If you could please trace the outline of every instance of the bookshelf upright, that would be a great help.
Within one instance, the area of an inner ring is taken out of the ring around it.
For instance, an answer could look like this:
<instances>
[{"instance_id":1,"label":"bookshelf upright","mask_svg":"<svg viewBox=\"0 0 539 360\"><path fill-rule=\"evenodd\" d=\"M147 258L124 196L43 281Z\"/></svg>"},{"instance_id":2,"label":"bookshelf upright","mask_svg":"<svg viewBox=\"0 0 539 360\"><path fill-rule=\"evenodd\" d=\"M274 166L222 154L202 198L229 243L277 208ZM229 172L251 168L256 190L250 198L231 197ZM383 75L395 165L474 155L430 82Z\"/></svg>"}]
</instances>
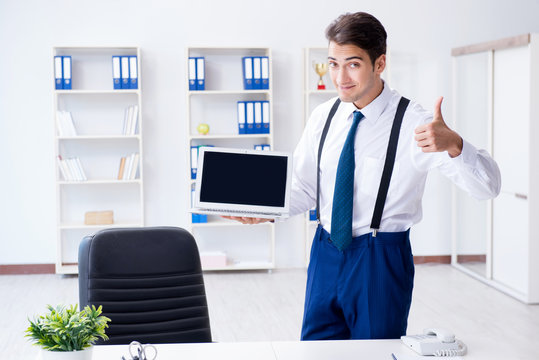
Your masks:
<instances>
[{"instance_id":1,"label":"bookshelf upright","mask_svg":"<svg viewBox=\"0 0 539 360\"><path fill-rule=\"evenodd\" d=\"M117 227L136 227L144 225L142 119L140 47L79 46L53 47L53 56L72 56L72 88L68 90L56 89L52 78L54 106L53 112L56 165L57 221L57 245L56 272L60 274L73 274L78 272L77 260L79 243L82 238L104 228ZM137 56L138 85L136 89L113 89L112 56ZM113 211L112 223L85 224L86 212L100 212ZM66 121L59 119L58 112L69 112L75 132L66 131ZM125 176L118 180L121 157L134 159L126 162L124 168ZM124 129L128 114L132 119L137 118L136 125L130 130ZM64 162L71 159L77 159L83 174L71 163Z\"/></svg>"},{"instance_id":2,"label":"bookshelf upright","mask_svg":"<svg viewBox=\"0 0 539 360\"><path fill-rule=\"evenodd\" d=\"M187 163L191 165L191 150L193 146L211 145L221 147L252 149L257 145L266 144L274 151L272 70L271 49L262 47L188 47L186 51L186 69L187 79L184 85L187 91L187 114L186 129L188 136L186 149ZM248 270L273 269L275 265L275 226L272 222L255 225L246 225L209 215L206 222L195 223L189 213L189 227L197 242L201 255L203 270ZM269 134L239 134L237 101L269 101ZM269 90L244 90L242 57L268 57L269 65ZM204 72L205 84L204 90L189 90L189 57L203 57L205 62ZM191 178L190 171L186 171L189 185L186 191L186 199L191 200L196 180ZM201 135L196 128L202 123L209 125L209 132Z\"/></svg>"}]
</instances>

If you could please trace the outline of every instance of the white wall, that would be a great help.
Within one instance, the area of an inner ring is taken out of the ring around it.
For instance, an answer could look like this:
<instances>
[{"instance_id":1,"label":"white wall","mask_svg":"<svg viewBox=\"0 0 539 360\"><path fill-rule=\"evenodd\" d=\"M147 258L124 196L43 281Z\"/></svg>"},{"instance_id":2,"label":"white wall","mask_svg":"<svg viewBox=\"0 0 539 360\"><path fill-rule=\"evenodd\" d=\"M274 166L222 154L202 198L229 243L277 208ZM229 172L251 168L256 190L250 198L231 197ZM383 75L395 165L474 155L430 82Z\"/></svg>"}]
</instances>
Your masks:
<instances>
[{"instance_id":1,"label":"white wall","mask_svg":"<svg viewBox=\"0 0 539 360\"><path fill-rule=\"evenodd\" d=\"M397 1L383 0L374 1L354 0L295 2L284 0L263 1L253 0L204 1L142 0L91 1L55 0L0 0L0 247L0 264L54 263L55 257L55 199L52 100L52 47L74 45L139 45L142 49L145 193L147 225L188 225L187 200L182 189L186 189L184 144L187 139L185 132L185 47L190 46L267 46L272 48L274 60L274 117L276 121L276 149L292 151L302 131L302 47L325 45L324 28L342 12L368 11L380 19L386 28L392 55L392 85L404 95L412 98L431 109L437 96L444 95L443 113L451 123L451 73L450 48L530 32L539 32L539 2L532 0L503 1L473 0L442 1L428 0ZM450 183L435 172L429 178L424 199L424 220L411 231L415 255L450 254ZM277 226L277 263L279 267L301 266L303 262L302 242L303 230L301 218L296 218Z\"/></svg>"}]
</instances>

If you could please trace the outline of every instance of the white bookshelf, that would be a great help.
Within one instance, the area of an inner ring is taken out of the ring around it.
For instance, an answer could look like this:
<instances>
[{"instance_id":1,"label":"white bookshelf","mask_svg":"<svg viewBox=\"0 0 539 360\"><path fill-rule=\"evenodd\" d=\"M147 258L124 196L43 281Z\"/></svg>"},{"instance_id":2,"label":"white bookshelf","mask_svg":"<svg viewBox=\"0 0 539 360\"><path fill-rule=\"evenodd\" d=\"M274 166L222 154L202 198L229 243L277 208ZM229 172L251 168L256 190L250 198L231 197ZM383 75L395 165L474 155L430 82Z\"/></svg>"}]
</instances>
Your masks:
<instances>
[{"instance_id":1,"label":"white bookshelf","mask_svg":"<svg viewBox=\"0 0 539 360\"><path fill-rule=\"evenodd\" d=\"M304 109L303 115L304 121L304 126L306 125L310 115L316 107L332 98L337 96L337 92L331 80L328 72L323 77L323 81L326 87L326 90L318 90L317 88L320 77L315 71L313 64L314 62L319 63L327 62L328 52L328 47L309 47L304 49L303 57L304 59L304 76L303 87ZM312 241L317 225L317 221L310 221L309 212L304 215L305 221L304 240L305 258L305 262L308 266Z\"/></svg>"},{"instance_id":2,"label":"white bookshelf","mask_svg":"<svg viewBox=\"0 0 539 360\"><path fill-rule=\"evenodd\" d=\"M186 76L185 87L188 88L188 57L205 57L205 90L187 91L187 105L186 128L187 134L186 161L190 168L191 146L204 145L211 145L222 147L253 149L255 144L269 144L274 151L273 90L271 49L262 47L188 47L186 51ZM193 223L189 213L190 230L197 242L201 256L217 252L226 254L226 266L213 267L203 266L204 271L254 270L272 270L275 266L275 226L272 222L256 225L245 225L216 216L208 216L208 223ZM270 111L270 134L238 134L237 101L269 101ZM243 90L243 56L269 56L269 90ZM185 198L190 205L191 191L195 182L191 179L189 167L185 175L189 180ZM196 129L199 123L207 123L210 128L209 133L205 135L199 134Z\"/></svg>"},{"instance_id":3,"label":"white bookshelf","mask_svg":"<svg viewBox=\"0 0 539 360\"><path fill-rule=\"evenodd\" d=\"M144 225L143 163L141 80L141 53L138 47L110 46L59 46L53 48L52 57L59 55L70 55L72 59L72 90L54 90L54 76L50 76L53 87L53 110L55 154L65 159L72 157L78 157L88 180L83 181L71 181L64 179L56 158L57 226L57 245L56 272L60 274L73 274L78 272L77 260L79 243L82 238L104 228L119 227L140 227ZM113 90L112 55L137 55L138 89ZM133 153L139 153L138 171L134 179L126 180L118 180L118 174L121 157L128 156ZM138 105L138 132L134 135L123 135L124 112L126 107ZM84 220L86 211L107 211L112 209L114 223L109 225L85 225ZM76 131L76 135L60 136L56 119L57 111L67 111L71 113Z\"/></svg>"}]
</instances>

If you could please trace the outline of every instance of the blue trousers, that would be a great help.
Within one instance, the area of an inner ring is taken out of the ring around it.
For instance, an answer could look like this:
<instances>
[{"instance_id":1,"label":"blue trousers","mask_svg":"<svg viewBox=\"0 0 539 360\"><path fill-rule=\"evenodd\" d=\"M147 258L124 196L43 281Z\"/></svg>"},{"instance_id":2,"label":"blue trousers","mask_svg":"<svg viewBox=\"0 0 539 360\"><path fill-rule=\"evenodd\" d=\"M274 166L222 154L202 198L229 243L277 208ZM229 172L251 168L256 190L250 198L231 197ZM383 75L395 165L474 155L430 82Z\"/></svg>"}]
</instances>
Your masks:
<instances>
[{"instance_id":1,"label":"blue trousers","mask_svg":"<svg viewBox=\"0 0 539 360\"><path fill-rule=\"evenodd\" d=\"M304 315L301 340L377 339L396 339L406 334L407 322L412 296L414 269L413 259L409 238L409 230L404 232L379 232L375 238L371 233L354 238L351 244L342 252L332 244L329 233L320 226L318 226L313 242L308 270Z\"/></svg>"}]
</instances>

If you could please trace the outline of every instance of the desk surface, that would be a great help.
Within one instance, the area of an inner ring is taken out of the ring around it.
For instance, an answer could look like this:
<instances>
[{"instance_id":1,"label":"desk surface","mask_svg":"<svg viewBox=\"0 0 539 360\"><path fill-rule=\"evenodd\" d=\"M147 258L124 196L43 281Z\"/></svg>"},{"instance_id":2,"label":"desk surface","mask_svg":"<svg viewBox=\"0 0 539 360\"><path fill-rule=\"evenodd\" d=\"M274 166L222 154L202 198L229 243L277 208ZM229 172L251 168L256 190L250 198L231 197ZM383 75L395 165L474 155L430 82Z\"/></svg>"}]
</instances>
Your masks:
<instances>
[{"instance_id":1,"label":"desk surface","mask_svg":"<svg viewBox=\"0 0 539 360\"><path fill-rule=\"evenodd\" d=\"M351 340L347 341L261 342L215 343L185 344L157 344L158 355L156 360L181 359L192 360L321 360L356 360L360 359L377 360L392 360L391 353L396 353L398 360L405 360L417 358L412 351L406 348L400 340ZM122 355L128 359L128 347L124 345L109 345L107 346L95 346L92 358L102 360L121 360Z\"/></svg>"},{"instance_id":2,"label":"desk surface","mask_svg":"<svg viewBox=\"0 0 539 360\"><path fill-rule=\"evenodd\" d=\"M156 345L158 352L156 360L254 360L356 360L360 359L371 360L392 360L391 353L395 354L398 360L427 359L432 359L432 357L424 357L418 356L404 346L400 340L347 340L345 341L259 342L215 343L181 344L160 344ZM104 345L93 347L92 360L121 360L123 356L130 360L128 345ZM463 359L455 357L446 359Z\"/></svg>"}]
</instances>

